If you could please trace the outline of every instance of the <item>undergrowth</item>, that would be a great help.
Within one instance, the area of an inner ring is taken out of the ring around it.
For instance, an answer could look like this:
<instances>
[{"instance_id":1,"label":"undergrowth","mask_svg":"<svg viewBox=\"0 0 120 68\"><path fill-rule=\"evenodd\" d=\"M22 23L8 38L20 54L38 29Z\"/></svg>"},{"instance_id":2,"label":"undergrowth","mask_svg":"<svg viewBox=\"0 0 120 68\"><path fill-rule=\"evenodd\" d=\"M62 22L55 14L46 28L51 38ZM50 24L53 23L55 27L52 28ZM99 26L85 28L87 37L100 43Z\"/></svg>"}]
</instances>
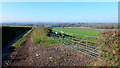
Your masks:
<instances>
[{"instance_id":1,"label":"undergrowth","mask_svg":"<svg viewBox=\"0 0 120 68\"><path fill-rule=\"evenodd\" d=\"M119 35L120 30L116 30L118 29L114 30L107 30L99 34L100 38L98 39L101 45L100 51L101 49L100 59L92 63L93 65L100 66L119 66L120 68L120 63L119 65L120 61L120 58L119 60L120 54L120 44L119 46L120 42L119 40L120 36L120 33Z\"/></svg>"},{"instance_id":2,"label":"undergrowth","mask_svg":"<svg viewBox=\"0 0 120 68\"><path fill-rule=\"evenodd\" d=\"M45 43L44 46L46 47L47 46L51 46L55 44L55 43L59 43L57 41L48 36L48 35L50 31L50 29L49 31L50 27L36 26L34 31L33 32L32 36L33 38L34 43Z\"/></svg>"}]
</instances>

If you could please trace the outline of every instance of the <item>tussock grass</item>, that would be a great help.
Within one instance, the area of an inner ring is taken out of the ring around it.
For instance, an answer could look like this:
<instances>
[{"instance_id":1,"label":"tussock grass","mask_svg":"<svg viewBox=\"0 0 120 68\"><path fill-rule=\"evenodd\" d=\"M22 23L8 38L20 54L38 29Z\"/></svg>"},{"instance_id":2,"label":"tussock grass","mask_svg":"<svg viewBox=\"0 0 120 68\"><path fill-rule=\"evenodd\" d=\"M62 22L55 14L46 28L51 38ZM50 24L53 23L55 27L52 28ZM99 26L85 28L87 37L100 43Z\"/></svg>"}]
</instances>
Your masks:
<instances>
[{"instance_id":1,"label":"tussock grass","mask_svg":"<svg viewBox=\"0 0 120 68\"><path fill-rule=\"evenodd\" d=\"M35 30L34 30L32 35L34 43L46 43L44 45L45 47L55 45L53 44L59 43L57 41L48 36L48 35L50 31L49 29L50 27L37 26L36 28L35 26Z\"/></svg>"}]
</instances>

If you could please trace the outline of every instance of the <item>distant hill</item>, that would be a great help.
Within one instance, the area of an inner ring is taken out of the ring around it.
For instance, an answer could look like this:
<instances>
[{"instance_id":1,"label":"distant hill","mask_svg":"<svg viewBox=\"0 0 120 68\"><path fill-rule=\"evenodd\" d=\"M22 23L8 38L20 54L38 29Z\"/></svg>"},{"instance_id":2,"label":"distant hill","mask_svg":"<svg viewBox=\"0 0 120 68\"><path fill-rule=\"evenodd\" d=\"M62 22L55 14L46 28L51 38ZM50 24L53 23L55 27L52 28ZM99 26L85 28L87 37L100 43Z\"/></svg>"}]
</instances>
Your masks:
<instances>
[{"instance_id":1,"label":"distant hill","mask_svg":"<svg viewBox=\"0 0 120 68\"><path fill-rule=\"evenodd\" d=\"M87 27L101 29L114 29L118 28L118 24L116 23L80 23L74 22L76 23L72 22L74 23L70 22L72 23L58 22L37 22L25 23L21 22L23 23L16 23L12 22L14 23L2 23L2 25L6 25L19 26L28 26L41 25L52 27Z\"/></svg>"},{"instance_id":2,"label":"distant hill","mask_svg":"<svg viewBox=\"0 0 120 68\"><path fill-rule=\"evenodd\" d=\"M7 25L18 26L34 26L34 24L30 24L24 23L2 23L2 25Z\"/></svg>"},{"instance_id":3,"label":"distant hill","mask_svg":"<svg viewBox=\"0 0 120 68\"><path fill-rule=\"evenodd\" d=\"M11 22L7 23L9 22L5 22L0 25L6 25L19 26L28 26L41 25L51 25L56 24L58 23L46 22L33 22L27 23L29 22L25 23L27 22L21 22L17 23L19 22L13 23L15 22Z\"/></svg>"},{"instance_id":4,"label":"distant hill","mask_svg":"<svg viewBox=\"0 0 120 68\"><path fill-rule=\"evenodd\" d=\"M51 25L51 27L88 27L100 29L114 29L118 28L118 24L116 23L61 23L59 24Z\"/></svg>"}]
</instances>

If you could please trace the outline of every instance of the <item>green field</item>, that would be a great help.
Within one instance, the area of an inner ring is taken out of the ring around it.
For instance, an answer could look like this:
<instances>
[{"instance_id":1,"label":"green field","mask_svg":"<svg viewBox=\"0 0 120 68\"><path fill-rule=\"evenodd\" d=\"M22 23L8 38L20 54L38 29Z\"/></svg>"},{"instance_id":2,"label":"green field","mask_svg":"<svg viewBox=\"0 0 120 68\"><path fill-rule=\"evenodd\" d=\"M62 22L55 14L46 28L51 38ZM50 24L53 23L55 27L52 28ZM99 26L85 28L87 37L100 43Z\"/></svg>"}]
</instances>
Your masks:
<instances>
[{"instance_id":1,"label":"green field","mask_svg":"<svg viewBox=\"0 0 120 68\"><path fill-rule=\"evenodd\" d=\"M56 28L57 27L53 28L55 30L53 31L61 32L59 30L66 32L64 33L66 34L77 37L83 37L85 36L77 35L73 35L75 34L79 34L93 36L97 36L101 31L102 33L103 29L97 29L83 28L62 28L58 27ZM75 33L73 34L68 34L70 33Z\"/></svg>"}]
</instances>

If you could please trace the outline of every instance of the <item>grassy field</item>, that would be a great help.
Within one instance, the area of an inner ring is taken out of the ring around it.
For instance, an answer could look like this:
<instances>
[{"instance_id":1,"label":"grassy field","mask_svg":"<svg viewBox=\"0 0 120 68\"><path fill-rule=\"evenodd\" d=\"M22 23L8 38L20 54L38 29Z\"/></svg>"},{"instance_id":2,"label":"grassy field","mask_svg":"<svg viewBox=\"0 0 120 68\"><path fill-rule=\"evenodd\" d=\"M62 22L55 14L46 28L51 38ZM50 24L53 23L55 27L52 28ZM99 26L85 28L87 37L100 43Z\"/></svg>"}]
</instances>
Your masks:
<instances>
[{"instance_id":1,"label":"grassy field","mask_svg":"<svg viewBox=\"0 0 120 68\"><path fill-rule=\"evenodd\" d=\"M0 27L27 27L30 28L28 27L32 28L32 26L20 26L8 25L0 25Z\"/></svg>"},{"instance_id":2,"label":"grassy field","mask_svg":"<svg viewBox=\"0 0 120 68\"><path fill-rule=\"evenodd\" d=\"M66 34L77 37L83 37L85 36L71 34L67 34L70 33L80 34L92 36L97 36L101 31L102 33L103 29L97 29L83 28L61 28L57 27L56 29L56 27L52 29L54 29L54 31L61 32L56 30L59 30L64 31Z\"/></svg>"}]
</instances>

